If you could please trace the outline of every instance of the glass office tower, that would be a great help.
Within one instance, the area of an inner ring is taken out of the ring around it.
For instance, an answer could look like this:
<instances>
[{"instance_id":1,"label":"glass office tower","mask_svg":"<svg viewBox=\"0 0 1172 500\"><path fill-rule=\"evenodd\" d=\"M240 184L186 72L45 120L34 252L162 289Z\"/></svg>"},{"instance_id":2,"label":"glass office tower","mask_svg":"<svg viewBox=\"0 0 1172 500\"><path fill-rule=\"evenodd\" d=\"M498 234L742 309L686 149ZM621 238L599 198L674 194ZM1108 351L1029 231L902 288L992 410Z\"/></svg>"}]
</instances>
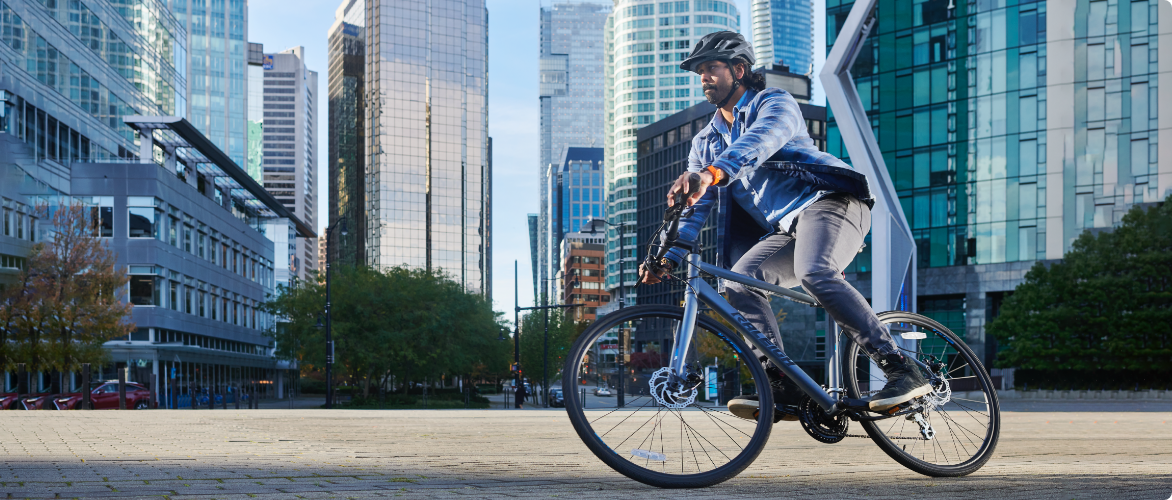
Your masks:
<instances>
[{"instance_id":1,"label":"glass office tower","mask_svg":"<svg viewBox=\"0 0 1172 500\"><path fill-rule=\"evenodd\" d=\"M814 59L813 20L813 3L807 0L752 0L751 17L752 41L756 60L756 67L770 68L774 65L787 65L794 73L812 75Z\"/></svg>"},{"instance_id":2,"label":"glass office tower","mask_svg":"<svg viewBox=\"0 0 1172 500\"><path fill-rule=\"evenodd\" d=\"M541 155L539 173L541 191L539 259L540 270L537 279L547 284L546 293L552 299L560 296L553 281L546 280L561 268L561 260L553 255L560 252L560 236L569 230L559 230L549 195L555 188L552 183L566 159L567 147L601 148L604 142L605 42L603 36L607 17L612 7L603 4L558 2L541 8L539 82L541 110Z\"/></svg>"},{"instance_id":3,"label":"glass office tower","mask_svg":"<svg viewBox=\"0 0 1172 500\"><path fill-rule=\"evenodd\" d=\"M328 92L329 98L329 149L328 160L329 178L328 223L333 224L340 218L346 217L348 228L362 228L366 226L364 155L362 149L364 145L363 126L364 103L365 5L364 0L346 0L337 8L335 21L328 34L329 52ZM329 258L351 265L365 265L365 231L351 230L347 235L335 234Z\"/></svg>"},{"instance_id":4,"label":"glass office tower","mask_svg":"<svg viewBox=\"0 0 1172 500\"><path fill-rule=\"evenodd\" d=\"M625 260L622 286L633 287L636 281L635 234L633 224L636 220L637 132L639 128L688 108L704 99L698 75L679 69L679 63L690 54L693 44L706 34L724 30L739 31L740 15L734 3L715 0L686 0L663 2L647 0L617 0L606 27L607 52L606 83L606 140L608 221L614 224L633 223L626 233L626 251L622 256L618 232L612 225L608 231L607 254L607 286L616 297L620 284L619 267L620 259ZM634 288L627 291L628 303L634 303Z\"/></svg>"},{"instance_id":5,"label":"glass office tower","mask_svg":"<svg viewBox=\"0 0 1172 500\"><path fill-rule=\"evenodd\" d=\"M1134 205L1158 201L1172 190L1172 159L1159 157L1158 131L1169 128L1169 118L1158 112L1158 72L1172 67L1159 59L1157 45L1172 46L1172 40L1158 36L1157 0L1058 0L1045 2L880 0L876 12L878 21L852 72L917 243L919 274L919 310L968 335L968 343L991 360L997 351L993 339L984 336L984 325L996 315L1002 298L1023 280L1026 270L1039 260L1060 259L1083 230L1108 230ZM830 0L827 5L827 50L852 5ZM850 161L833 124L828 128L828 151Z\"/></svg>"},{"instance_id":6,"label":"glass office tower","mask_svg":"<svg viewBox=\"0 0 1172 500\"><path fill-rule=\"evenodd\" d=\"M365 87L367 91L367 118L364 133L369 175L365 178L367 212L366 241L367 265L384 267L402 265L444 271L471 291L488 292L488 276L486 212L489 139L487 135L487 73L488 13L482 0L430 0L406 3L396 0L372 0L367 2Z\"/></svg>"},{"instance_id":7,"label":"glass office tower","mask_svg":"<svg viewBox=\"0 0 1172 500\"><path fill-rule=\"evenodd\" d=\"M248 127L247 104L248 81L247 68L248 43L246 39L248 13L247 0L166 0L176 19L187 30L189 55L186 68L189 84L187 119L239 165L246 165L246 131ZM130 0L147 6L162 0Z\"/></svg>"}]
</instances>

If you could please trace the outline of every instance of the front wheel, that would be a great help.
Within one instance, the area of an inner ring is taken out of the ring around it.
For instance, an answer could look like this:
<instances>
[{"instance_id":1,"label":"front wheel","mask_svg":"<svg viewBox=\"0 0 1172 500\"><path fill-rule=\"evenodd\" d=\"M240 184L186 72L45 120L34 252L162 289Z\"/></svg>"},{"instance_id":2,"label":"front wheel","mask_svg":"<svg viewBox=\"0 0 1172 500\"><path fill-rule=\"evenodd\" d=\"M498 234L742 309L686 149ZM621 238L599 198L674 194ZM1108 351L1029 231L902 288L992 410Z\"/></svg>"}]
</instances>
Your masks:
<instances>
[{"instance_id":1,"label":"front wheel","mask_svg":"<svg viewBox=\"0 0 1172 500\"><path fill-rule=\"evenodd\" d=\"M906 357L917 359L930 369L919 368L926 379L936 378L933 392L899 407L901 411L915 408L914 412L881 420L860 422L875 443L889 456L911 470L931 477L955 477L968 475L982 467L991 457L998 441L1000 426L999 403L992 381L976 354L955 334L932 318L900 311L888 311L877 316L887 326ZM882 388L887 378L856 343L852 343L846 353L845 376L847 395L853 398L864 398Z\"/></svg>"},{"instance_id":2,"label":"front wheel","mask_svg":"<svg viewBox=\"0 0 1172 500\"><path fill-rule=\"evenodd\" d=\"M740 336L709 316L698 315L694 335L684 361L689 377L681 383L670 376L667 366L684 310L678 307L647 305L622 309L598 320L579 337L567 358L562 384L568 416L581 439L596 456L621 474L648 485L667 488L691 488L711 486L735 476L753 462L767 442L772 424L771 411L763 412L767 418L743 419L727 411L727 400L744 395L759 394L761 408L773 408L772 394L764 371ZM625 387L621 406L618 391L605 398L583 390L589 387Z\"/></svg>"}]
</instances>

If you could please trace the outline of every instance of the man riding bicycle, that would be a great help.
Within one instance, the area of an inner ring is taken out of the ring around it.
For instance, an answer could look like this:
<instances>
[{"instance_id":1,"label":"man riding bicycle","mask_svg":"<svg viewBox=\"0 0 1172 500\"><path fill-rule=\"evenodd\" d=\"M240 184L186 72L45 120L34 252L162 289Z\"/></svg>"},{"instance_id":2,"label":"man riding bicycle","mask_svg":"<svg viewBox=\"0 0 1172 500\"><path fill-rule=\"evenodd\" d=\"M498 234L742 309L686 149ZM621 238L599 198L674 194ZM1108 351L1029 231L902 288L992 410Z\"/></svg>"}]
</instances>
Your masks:
<instances>
[{"instance_id":1,"label":"man riding bicycle","mask_svg":"<svg viewBox=\"0 0 1172 500\"><path fill-rule=\"evenodd\" d=\"M751 70L755 61L751 47L739 33L724 31L703 36L680 68L700 74L706 99L719 108L708 125L693 138L687 171L678 178L667 194L670 206L676 193L684 193L691 209L679 223L679 240L695 240L715 203L722 205L720 265L754 278L788 288L801 285L889 377L887 383L869 402L870 410L885 410L931 392L933 388L904 356L862 295L847 282L841 273L859 251L870 228L872 200L865 177L834 156L818 150L808 134L799 106L787 91L765 87L764 76ZM768 298L763 292L734 282L727 285L727 300L776 345L783 348L779 328ZM766 369L778 408L775 419L797 420L795 408L804 393L760 353L756 353ZM641 282L653 285L679 264L685 252L675 247L661 262L640 266ZM729 410L739 417L754 419L759 411L756 396L742 396L729 401ZM688 192L688 177L698 173L702 181L695 192ZM725 188L726 198L719 200L713 186Z\"/></svg>"}]
</instances>

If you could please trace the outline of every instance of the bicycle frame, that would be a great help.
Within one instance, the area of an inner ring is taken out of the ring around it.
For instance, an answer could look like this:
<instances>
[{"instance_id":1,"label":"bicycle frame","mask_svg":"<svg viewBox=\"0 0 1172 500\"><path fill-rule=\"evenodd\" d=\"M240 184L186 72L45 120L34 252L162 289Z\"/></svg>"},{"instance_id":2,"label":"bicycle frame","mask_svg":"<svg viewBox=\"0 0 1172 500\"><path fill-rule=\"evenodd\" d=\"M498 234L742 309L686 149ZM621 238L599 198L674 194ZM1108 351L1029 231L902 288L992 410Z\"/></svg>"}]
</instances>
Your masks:
<instances>
[{"instance_id":1,"label":"bicycle frame","mask_svg":"<svg viewBox=\"0 0 1172 500\"><path fill-rule=\"evenodd\" d=\"M830 361L830 389L825 390L799 367L783 351L770 341L741 314L700 277L700 270L720 278L757 288L815 307L820 307L816 300L808 295L768 283L702 262L698 253L689 253L687 259L689 264L683 319L680 324L670 362L671 373L683 379L685 367L684 362L691 343L700 301L702 301L733 326L750 343L766 356L777 367L829 414L833 414L842 392L841 373L839 366L839 332L837 324L833 330L833 354ZM744 357L750 353L739 353ZM754 362L746 358L746 362Z\"/></svg>"}]
</instances>

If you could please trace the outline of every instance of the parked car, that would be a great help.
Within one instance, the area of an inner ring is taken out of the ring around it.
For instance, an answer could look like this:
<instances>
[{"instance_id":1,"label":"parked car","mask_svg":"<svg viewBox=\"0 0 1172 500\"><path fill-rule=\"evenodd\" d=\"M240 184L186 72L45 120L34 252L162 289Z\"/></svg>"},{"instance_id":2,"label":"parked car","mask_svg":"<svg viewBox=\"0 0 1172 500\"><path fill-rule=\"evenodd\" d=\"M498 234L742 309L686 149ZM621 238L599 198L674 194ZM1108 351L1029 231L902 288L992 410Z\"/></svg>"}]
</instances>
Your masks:
<instances>
[{"instance_id":1,"label":"parked car","mask_svg":"<svg viewBox=\"0 0 1172 500\"><path fill-rule=\"evenodd\" d=\"M593 392L595 396L606 397L614 395L609 388L603 387L596 387Z\"/></svg>"},{"instance_id":2,"label":"parked car","mask_svg":"<svg viewBox=\"0 0 1172 500\"><path fill-rule=\"evenodd\" d=\"M17 407L18 397L20 395L13 393L2 393L0 396L0 410L5 410L14 409Z\"/></svg>"},{"instance_id":3,"label":"parked car","mask_svg":"<svg viewBox=\"0 0 1172 500\"><path fill-rule=\"evenodd\" d=\"M565 403L562 389L555 388L549 391L549 407L564 407Z\"/></svg>"},{"instance_id":4,"label":"parked car","mask_svg":"<svg viewBox=\"0 0 1172 500\"><path fill-rule=\"evenodd\" d=\"M91 391L91 409L119 409L118 383L115 381L103 383ZM126 386L126 404L128 409L146 409L150 407L150 391L144 386L138 383L128 382ZM52 399L56 409L65 410L79 409L82 402L82 394L78 393L59 394Z\"/></svg>"}]
</instances>

